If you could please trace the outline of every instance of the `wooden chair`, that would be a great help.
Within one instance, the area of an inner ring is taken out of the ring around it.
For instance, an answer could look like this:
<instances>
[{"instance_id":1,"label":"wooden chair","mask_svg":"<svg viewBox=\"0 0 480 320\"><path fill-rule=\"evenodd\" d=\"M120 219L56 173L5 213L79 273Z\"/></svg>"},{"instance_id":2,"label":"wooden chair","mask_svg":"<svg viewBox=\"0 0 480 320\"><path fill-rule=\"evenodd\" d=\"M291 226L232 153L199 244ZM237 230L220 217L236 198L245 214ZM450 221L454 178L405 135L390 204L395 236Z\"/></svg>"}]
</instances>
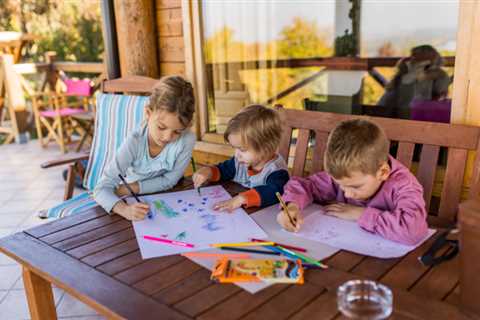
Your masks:
<instances>
[{"instance_id":1,"label":"wooden chair","mask_svg":"<svg viewBox=\"0 0 480 320\"><path fill-rule=\"evenodd\" d=\"M416 171L416 176L424 189L424 197L429 214L429 222L436 226L443 226L450 225L456 221L458 208L460 202L468 152L477 151L474 166L473 175L470 181L468 196L470 198L479 194L480 188L479 154L480 148L480 127L460 125L453 125L420 121L383 118L286 109L277 106L285 126L280 148L280 154L287 160L290 153L293 129L298 129L296 144L293 148L293 165L292 174L298 176L304 176L307 159L307 153L312 155L310 170L311 173L323 170L323 157L329 132L342 121L355 118L361 118L371 120L384 129L388 138L392 142L398 142L397 152L393 156L412 170L412 161L415 144L422 144L420 159ZM431 205L433 187L440 147L446 147L448 151L447 161L444 180L438 205L438 210ZM315 135L315 142L310 148L309 139L313 131Z\"/></svg>"},{"instance_id":2,"label":"wooden chair","mask_svg":"<svg viewBox=\"0 0 480 320\"><path fill-rule=\"evenodd\" d=\"M102 82L101 93L97 97L97 109L94 138L92 148L89 154L78 154L42 164L42 168L46 168L68 164L67 182L65 189L64 202L44 212L49 217L63 216L67 211L77 213L81 212L76 210L86 210L96 204L87 192L72 198L75 174L79 173L84 175L83 185L87 191L93 190L105 167L114 157L116 149L121 145L123 141L134 128L140 125L144 117L144 109L149 97L137 95L149 95L158 79L136 76L132 76ZM85 160L89 160L86 168L81 164ZM195 164L192 158L192 167ZM129 93L123 95L118 93Z\"/></svg>"},{"instance_id":3,"label":"wooden chair","mask_svg":"<svg viewBox=\"0 0 480 320\"><path fill-rule=\"evenodd\" d=\"M89 81L64 79L66 88L65 92L60 93L56 92L43 92L32 95L32 102L38 138L42 147L45 147L50 141L54 141L58 143L63 153L67 151L66 145L71 141L71 137L74 132L78 132L82 137L85 133L85 129L83 125L79 123L84 118L93 119L91 107L93 105L91 97L92 91ZM43 136L46 129L47 135Z\"/></svg>"}]
</instances>

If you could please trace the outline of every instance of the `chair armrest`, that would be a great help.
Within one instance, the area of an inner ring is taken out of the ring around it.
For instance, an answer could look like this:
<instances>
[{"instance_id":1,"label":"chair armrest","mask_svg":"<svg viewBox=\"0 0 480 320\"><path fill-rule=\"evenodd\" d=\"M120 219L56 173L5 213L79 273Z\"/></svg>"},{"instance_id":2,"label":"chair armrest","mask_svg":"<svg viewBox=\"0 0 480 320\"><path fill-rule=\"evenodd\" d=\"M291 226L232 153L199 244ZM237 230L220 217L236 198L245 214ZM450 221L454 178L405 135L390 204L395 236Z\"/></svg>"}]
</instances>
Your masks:
<instances>
[{"instance_id":1,"label":"chair armrest","mask_svg":"<svg viewBox=\"0 0 480 320\"><path fill-rule=\"evenodd\" d=\"M41 168L45 168L44 169L57 166L66 164L73 163L83 160L88 160L89 158L89 154L87 153L77 153L62 157L61 157L57 159L45 162L41 164Z\"/></svg>"}]
</instances>

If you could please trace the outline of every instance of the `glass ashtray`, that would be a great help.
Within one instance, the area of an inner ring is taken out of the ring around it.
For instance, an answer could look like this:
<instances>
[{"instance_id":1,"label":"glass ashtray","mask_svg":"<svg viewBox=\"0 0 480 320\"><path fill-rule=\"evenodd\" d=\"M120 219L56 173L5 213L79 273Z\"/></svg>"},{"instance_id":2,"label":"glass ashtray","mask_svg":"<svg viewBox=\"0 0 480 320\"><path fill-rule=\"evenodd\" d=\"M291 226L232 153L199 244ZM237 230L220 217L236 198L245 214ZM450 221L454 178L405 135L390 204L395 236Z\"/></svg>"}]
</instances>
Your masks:
<instances>
[{"instance_id":1,"label":"glass ashtray","mask_svg":"<svg viewBox=\"0 0 480 320\"><path fill-rule=\"evenodd\" d=\"M391 291L388 287L370 280L351 280L338 287L337 292L337 301L338 309L347 317L353 319L366 319L370 320L385 319L389 317L392 312L393 296Z\"/></svg>"}]
</instances>

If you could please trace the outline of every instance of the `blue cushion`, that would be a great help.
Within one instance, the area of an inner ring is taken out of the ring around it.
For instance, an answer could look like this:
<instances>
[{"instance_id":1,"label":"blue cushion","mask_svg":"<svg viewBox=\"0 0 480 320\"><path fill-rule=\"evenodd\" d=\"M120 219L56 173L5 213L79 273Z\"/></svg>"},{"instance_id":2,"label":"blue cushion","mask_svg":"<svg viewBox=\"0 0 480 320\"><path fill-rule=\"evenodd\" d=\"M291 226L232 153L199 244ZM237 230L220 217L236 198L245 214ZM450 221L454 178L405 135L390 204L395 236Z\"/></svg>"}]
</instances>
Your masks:
<instances>
[{"instance_id":1,"label":"blue cushion","mask_svg":"<svg viewBox=\"0 0 480 320\"><path fill-rule=\"evenodd\" d=\"M114 159L115 153L129 134L137 127L141 124L144 118L144 109L149 100L149 97L143 96L134 96L114 94L105 94L101 93L97 95L97 105L94 137L90 153L89 161L87 167L83 184L86 189L92 191L100 178L107 164Z\"/></svg>"},{"instance_id":2,"label":"blue cushion","mask_svg":"<svg viewBox=\"0 0 480 320\"><path fill-rule=\"evenodd\" d=\"M43 218L59 218L76 214L80 213L98 206L98 205L93 198L89 193L85 192L85 193L80 194L49 209L48 210L39 212L39 216Z\"/></svg>"}]
</instances>

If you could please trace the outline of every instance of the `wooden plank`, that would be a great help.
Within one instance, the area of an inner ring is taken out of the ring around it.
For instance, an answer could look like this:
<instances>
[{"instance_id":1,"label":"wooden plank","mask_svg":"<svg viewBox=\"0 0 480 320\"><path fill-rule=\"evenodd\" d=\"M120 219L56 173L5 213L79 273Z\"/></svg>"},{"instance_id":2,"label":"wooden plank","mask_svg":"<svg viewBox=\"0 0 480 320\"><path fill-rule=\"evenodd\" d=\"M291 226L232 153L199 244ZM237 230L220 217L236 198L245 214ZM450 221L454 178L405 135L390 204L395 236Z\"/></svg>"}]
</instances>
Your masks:
<instances>
[{"instance_id":1,"label":"wooden plank","mask_svg":"<svg viewBox=\"0 0 480 320\"><path fill-rule=\"evenodd\" d=\"M346 272L331 267L325 270L308 270L305 276L306 282L310 283L318 287L322 288L326 288L334 291L340 285L350 280L357 279L363 279L363 277L350 272Z\"/></svg>"},{"instance_id":2,"label":"wooden plank","mask_svg":"<svg viewBox=\"0 0 480 320\"><path fill-rule=\"evenodd\" d=\"M460 201L463 182L468 152L466 150L450 148L448 152L448 160L441 196L441 200L438 215L439 217L447 219L451 221L455 221L458 210L458 206Z\"/></svg>"},{"instance_id":3,"label":"wooden plank","mask_svg":"<svg viewBox=\"0 0 480 320\"><path fill-rule=\"evenodd\" d=\"M323 170L323 168L324 154L326 150L326 146L329 133L324 131L316 130L315 133L315 144L313 152L312 173L318 172Z\"/></svg>"},{"instance_id":4,"label":"wooden plank","mask_svg":"<svg viewBox=\"0 0 480 320\"><path fill-rule=\"evenodd\" d=\"M203 268L195 263L189 260L185 260L177 264L140 281L134 285L134 289L135 288L149 295L156 293L182 280L201 268Z\"/></svg>"},{"instance_id":5,"label":"wooden plank","mask_svg":"<svg viewBox=\"0 0 480 320\"><path fill-rule=\"evenodd\" d=\"M156 8L159 9L178 8L180 8L182 5L182 1L180 0L156 0Z\"/></svg>"},{"instance_id":6,"label":"wooden plank","mask_svg":"<svg viewBox=\"0 0 480 320\"><path fill-rule=\"evenodd\" d=\"M139 250L133 252L103 264L95 268L107 274L112 275L128 269L132 267L142 263L143 261L141 254Z\"/></svg>"},{"instance_id":7,"label":"wooden plank","mask_svg":"<svg viewBox=\"0 0 480 320\"><path fill-rule=\"evenodd\" d=\"M132 239L124 242L120 244L110 247L104 250L93 254L81 259L81 261L93 267L97 266L132 252L138 250L138 245L136 239Z\"/></svg>"},{"instance_id":8,"label":"wooden plank","mask_svg":"<svg viewBox=\"0 0 480 320\"><path fill-rule=\"evenodd\" d=\"M73 249L66 252L68 254L78 259L80 259L116 245L135 238L135 234L133 228L127 229L102 238Z\"/></svg>"},{"instance_id":9,"label":"wooden plank","mask_svg":"<svg viewBox=\"0 0 480 320\"><path fill-rule=\"evenodd\" d=\"M274 297L241 319L277 319L275 320L285 319L302 309L302 307L314 299L324 291L324 289L310 284L307 282L300 286L296 285L291 286Z\"/></svg>"},{"instance_id":10,"label":"wooden plank","mask_svg":"<svg viewBox=\"0 0 480 320\"><path fill-rule=\"evenodd\" d=\"M73 238L70 238L56 243L52 246L60 250L65 251L81 246L107 236L126 229L131 228L131 222L125 219L120 219L122 220L116 222L97 229L92 231L86 232Z\"/></svg>"},{"instance_id":11,"label":"wooden plank","mask_svg":"<svg viewBox=\"0 0 480 320\"><path fill-rule=\"evenodd\" d=\"M379 280L390 287L395 287L401 289L406 290L415 284L430 268L425 266L418 261L418 257L425 253L435 240L435 235L420 246L408 254L397 264L384 275ZM439 254L441 254L445 251L440 251Z\"/></svg>"},{"instance_id":12,"label":"wooden plank","mask_svg":"<svg viewBox=\"0 0 480 320\"><path fill-rule=\"evenodd\" d=\"M111 93L120 93L127 92L137 94L151 94L153 87L157 84L158 80L153 78L140 76L125 76L121 78L105 81L102 84L102 92Z\"/></svg>"},{"instance_id":13,"label":"wooden plank","mask_svg":"<svg viewBox=\"0 0 480 320\"><path fill-rule=\"evenodd\" d=\"M401 258L397 258L385 259L370 257L366 257L362 262L354 267L351 272L355 274L360 275L366 278L375 280L378 279L385 274L397 264L401 261Z\"/></svg>"},{"instance_id":14,"label":"wooden plank","mask_svg":"<svg viewBox=\"0 0 480 320\"><path fill-rule=\"evenodd\" d=\"M158 319L159 314L166 318L173 319L188 319L176 311L125 285L67 255L24 233L18 233L0 240L0 246L1 250L41 277L51 282L71 295L85 303L107 318L117 319L121 318L128 319ZM128 304L122 299L116 297L128 297Z\"/></svg>"},{"instance_id":15,"label":"wooden plank","mask_svg":"<svg viewBox=\"0 0 480 320\"><path fill-rule=\"evenodd\" d=\"M285 290L289 287L284 284L280 284L271 286L253 295L245 291L242 291L223 302L218 304L198 317L198 319L205 320L234 319L238 319L252 311L284 290Z\"/></svg>"},{"instance_id":16,"label":"wooden plank","mask_svg":"<svg viewBox=\"0 0 480 320\"><path fill-rule=\"evenodd\" d=\"M400 315L414 319L443 319L447 320L454 319L467 319L460 311L459 309L451 305L437 301L427 297L421 297L402 290L392 289L394 298L393 301L393 306L394 312Z\"/></svg>"},{"instance_id":17,"label":"wooden plank","mask_svg":"<svg viewBox=\"0 0 480 320\"><path fill-rule=\"evenodd\" d=\"M27 233L34 237L39 238L71 227L88 221L102 217L108 214L103 210L90 211L67 217L47 223L25 231Z\"/></svg>"},{"instance_id":18,"label":"wooden plank","mask_svg":"<svg viewBox=\"0 0 480 320\"><path fill-rule=\"evenodd\" d=\"M420 161L417 173L417 178L421 185L423 186L424 192L423 194L426 205L427 211L428 212L430 205L431 196L433 191L433 186L437 164L439 151L439 146L431 145L423 145L421 154Z\"/></svg>"},{"instance_id":19,"label":"wooden plank","mask_svg":"<svg viewBox=\"0 0 480 320\"><path fill-rule=\"evenodd\" d=\"M157 27L159 32L159 35L163 37L174 36L183 36L183 29L182 12L182 8L174 8L172 9L162 9L157 11L156 18Z\"/></svg>"},{"instance_id":20,"label":"wooden plank","mask_svg":"<svg viewBox=\"0 0 480 320\"><path fill-rule=\"evenodd\" d=\"M307 305L297 312L294 316L289 319L293 320L301 320L324 319L334 319L339 312L337 306L337 296L335 291L326 291L316 298Z\"/></svg>"},{"instance_id":21,"label":"wooden plank","mask_svg":"<svg viewBox=\"0 0 480 320\"><path fill-rule=\"evenodd\" d=\"M189 276L180 281L174 285L163 290L157 293L153 296L156 300L168 305L174 304L183 300L205 288L212 285L210 278L211 271L207 269L202 268Z\"/></svg>"},{"instance_id":22,"label":"wooden plank","mask_svg":"<svg viewBox=\"0 0 480 320\"><path fill-rule=\"evenodd\" d=\"M28 302L30 313L32 320L53 319L57 319L54 299L51 284L43 278L39 276L27 268L23 267L23 281L25 286L25 290Z\"/></svg>"},{"instance_id":23,"label":"wooden plank","mask_svg":"<svg viewBox=\"0 0 480 320\"><path fill-rule=\"evenodd\" d=\"M288 160L289 154L291 141L292 131L293 131L292 127L284 127L283 130L282 137L279 148L279 153L285 160L288 164Z\"/></svg>"},{"instance_id":24,"label":"wooden plank","mask_svg":"<svg viewBox=\"0 0 480 320\"><path fill-rule=\"evenodd\" d=\"M185 62L184 51L184 44L183 37L164 37L160 36L158 41L159 45L159 54L161 62Z\"/></svg>"},{"instance_id":25,"label":"wooden plank","mask_svg":"<svg viewBox=\"0 0 480 320\"><path fill-rule=\"evenodd\" d=\"M185 76L185 63L179 62L181 63L171 62L164 62L166 63L161 62L160 65L160 71L162 76L169 75L180 75Z\"/></svg>"},{"instance_id":26,"label":"wooden plank","mask_svg":"<svg viewBox=\"0 0 480 320\"><path fill-rule=\"evenodd\" d=\"M192 317L196 317L196 316L217 304L223 301L242 290L241 288L233 284L214 284L180 302L174 305L175 308L183 313L188 315Z\"/></svg>"},{"instance_id":27,"label":"wooden plank","mask_svg":"<svg viewBox=\"0 0 480 320\"><path fill-rule=\"evenodd\" d=\"M455 306L460 306L460 286L458 283L456 286L448 295L444 300L449 303Z\"/></svg>"},{"instance_id":28,"label":"wooden plank","mask_svg":"<svg viewBox=\"0 0 480 320\"><path fill-rule=\"evenodd\" d=\"M123 271L116 274L115 277L125 283L130 285L134 283L138 282L160 271L177 264L185 260L186 259L179 255L173 255L171 256L161 257L153 259L144 260L144 262L133 267Z\"/></svg>"},{"instance_id":29,"label":"wooden plank","mask_svg":"<svg viewBox=\"0 0 480 320\"><path fill-rule=\"evenodd\" d=\"M459 268L459 260L457 255L457 257L434 267L414 285L410 291L418 295L441 301L456 286L459 280L459 276L458 272Z\"/></svg>"},{"instance_id":30,"label":"wooden plank","mask_svg":"<svg viewBox=\"0 0 480 320\"><path fill-rule=\"evenodd\" d=\"M60 70L66 72L70 72L91 73L102 73L104 70L105 66L100 62L54 62L53 64L55 69Z\"/></svg>"},{"instance_id":31,"label":"wooden plank","mask_svg":"<svg viewBox=\"0 0 480 320\"><path fill-rule=\"evenodd\" d=\"M296 146L293 166L292 173L293 176L304 176L304 171L308 146L309 137L310 135L310 131L305 129L300 129L298 133Z\"/></svg>"},{"instance_id":32,"label":"wooden plank","mask_svg":"<svg viewBox=\"0 0 480 320\"><path fill-rule=\"evenodd\" d=\"M106 215L99 218L87 221L83 223L75 225L70 228L62 230L52 234L50 234L40 238L43 241L48 244L53 244L82 234L105 226L124 219L117 215L112 216Z\"/></svg>"},{"instance_id":33,"label":"wooden plank","mask_svg":"<svg viewBox=\"0 0 480 320\"><path fill-rule=\"evenodd\" d=\"M349 271L362 261L365 257L361 255L355 253L342 250L337 253L325 261L328 265L337 269L345 271Z\"/></svg>"},{"instance_id":34,"label":"wooden plank","mask_svg":"<svg viewBox=\"0 0 480 320\"><path fill-rule=\"evenodd\" d=\"M321 129L319 130L330 132L339 122L358 118L373 121L383 128L389 140L422 144L427 144L473 150L477 149L477 144L480 134L480 128L475 126L457 125L409 120L350 115L301 110L288 109L282 108L280 111L284 119L287 119L286 125L296 128Z\"/></svg>"},{"instance_id":35,"label":"wooden plank","mask_svg":"<svg viewBox=\"0 0 480 320\"><path fill-rule=\"evenodd\" d=\"M399 142L399 144L396 159L399 161L408 168L410 169L411 167L415 145L414 143L404 142Z\"/></svg>"}]
</instances>

